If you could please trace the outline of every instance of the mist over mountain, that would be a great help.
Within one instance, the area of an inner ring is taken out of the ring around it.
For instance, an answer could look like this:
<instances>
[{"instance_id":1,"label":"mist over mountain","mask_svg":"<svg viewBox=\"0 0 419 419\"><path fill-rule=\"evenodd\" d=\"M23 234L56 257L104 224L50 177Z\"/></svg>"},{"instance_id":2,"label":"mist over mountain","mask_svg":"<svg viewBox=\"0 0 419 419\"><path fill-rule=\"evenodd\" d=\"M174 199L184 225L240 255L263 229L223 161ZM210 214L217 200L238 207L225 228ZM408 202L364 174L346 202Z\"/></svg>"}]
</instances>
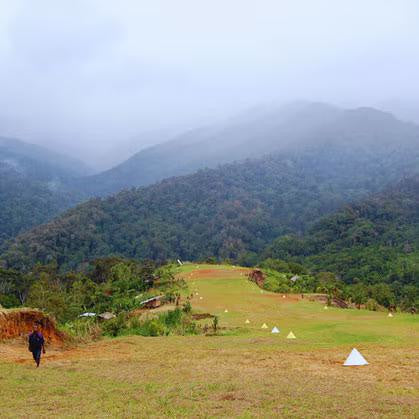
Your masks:
<instances>
[{"instance_id":1,"label":"mist over mountain","mask_svg":"<svg viewBox=\"0 0 419 419\"><path fill-rule=\"evenodd\" d=\"M333 111L336 116L330 123L324 124L311 136L299 136L300 129L290 131L303 140L301 146L275 153L270 156L226 165L213 169L202 170L188 176L171 178L150 186L123 192L105 199L94 199L75 208L53 221L20 236L2 253L7 266L29 267L36 261L47 263L54 261L64 268L73 267L97 257L108 255L119 255L139 259L148 258L159 260L179 257L186 260L204 259L213 256L241 261L251 260L278 236L288 233L302 234L318 219L349 202L359 200L419 170L419 129L414 125L403 123L388 114L369 109L361 109L350 111Z\"/></svg>"},{"instance_id":2,"label":"mist over mountain","mask_svg":"<svg viewBox=\"0 0 419 419\"><path fill-rule=\"evenodd\" d=\"M25 142L19 139L3 137L0 136L0 161L3 165L7 165L29 178L48 181L80 177L92 173L92 170L84 163L79 160L54 152L47 148Z\"/></svg>"},{"instance_id":3,"label":"mist over mountain","mask_svg":"<svg viewBox=\"0 0 419 419\"><path fill-rule=\"evenodd\" d=\"M362 161L369 165L386 167L388 180L396 180L415 171L418 166L419 127L413 124L399 121L390 114L370 108L342 109L323 103L295 102L286 106L277 107L270 105L253 108L219 124L190 131L170 141L141 151L113 169L91 176L82 176L90 171L81 163L43 148L16 140L4 138L0 140L0 162L3 175L0 192L2 196L0 233L3 241L39 224L46 222L68 208L93 196L104 196L134 187L149 185L170 177L188 174L204 168L214 168L226 163L272 155L276 155L285 160L290 156L305 170L322 173L322 165L333 165L349 154L351 162ZM361 171L361 183L357 185L358 169L349 169L338 175L351 177L354 189L347 197L344 193L340 199L351 199L378 188L386 183L384 179L369 178ZM335 167L337 173L341 168Z\"/></svg>"},{"instance_id":4,"label":"mist over mountain","mask_svg":"<svg viewBox=\"0 0 419 419\"><path fill-rule=\"evenodd\" d=\"M411 100L389 99L378 103L376 106L377 108L391 113L396 116L400 120L408 122L412 122L419 125L419 102L417 99Z\"/></svg>"},{"instance_id":5,"label":"mist over mountain","mask_svg":"<svg viewBox=\"0 0 419 419\"><path fill-rule=\"evenodd\" d=\"M12 237L29 228L48 221L53 217L79 202L83 198L80 193L69 188L68 183L75 178L86 174L91 171L81 162L53 152L45 148L15 139L0 137L0 243Z\"/></svg>"},{"instance_id":6,"label":"mist over mountain","mask_svg":"<svg viewBox=\"0 0 419 419\"><path fill-rule=\"evenodd\" d=\"M363 108L344 110L327 104L304 102L297 102L286 106L257 108L250 110L221 124L190 131L170 141L144 150L136 154L125 162L105 172L78 181L78 187L91 195L106 195L127 188L148 185L168 177L187 174L206 167L212 168L225 163L263 156L272 153L301 150L308 147L332 144L343 144L377 148L390 147L396 148L416 146L419 135L419 128L411 124L401 122L390 114L370 108Z\"/></svg>"}]
</instances>

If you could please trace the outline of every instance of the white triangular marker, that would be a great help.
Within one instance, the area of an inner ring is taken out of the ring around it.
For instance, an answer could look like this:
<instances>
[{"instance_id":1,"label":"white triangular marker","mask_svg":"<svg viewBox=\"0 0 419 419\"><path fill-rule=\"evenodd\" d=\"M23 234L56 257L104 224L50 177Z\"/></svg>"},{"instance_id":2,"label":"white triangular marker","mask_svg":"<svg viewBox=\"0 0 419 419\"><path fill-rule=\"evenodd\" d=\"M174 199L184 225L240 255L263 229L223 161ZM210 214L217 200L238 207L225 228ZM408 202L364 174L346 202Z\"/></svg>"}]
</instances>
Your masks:
<instances>
[{"instance_id":1,"label":"white triangular marker","mask_svg":"<svg viewBox=\"0 0 419 419\"><path fill-rule=\"evenodd\" d=\"M353 348L350 354L344 363L344 366L357 366L368 365L368 363L358 350L355 348Z\"/></svg>"},{"instance_id":2,"label":"white triangular marker","mask_svg":"<svg viewBox=\"0 0 419 419\"><path fill-rule=\"evenodd\" d=\"M248 318L245 322L245 324L250 324L250 320Z\"/></svg>"},{"instance_id":3,"label":"white triangular marker","mask_svg":"<svg viewBox=\"0 0 419 419\"><path fill-rule=\"evenodd\" d=\"M283 294L282 298L286 298L285 294L284 296Z\"/></svg>"},{"instance_id":4,"label":"white triangular marker","mask_svg":"<svg viewBox=\"0 0 419 419\"><path fill-rule=\"evenodd\" d=\"M324 309L327 310L328 308L328 306L324 306Z\"/></svg>"},{"instance_id":5,"label":"white triangular marker","mask_svg":"<svg viewBox=\"0 0 419 419\"><path fill-rule=\"evenodd\" d=\"M265 324L267 323L264 323L261 328L263 329L267 329L269 327Z\"/></svg>"},{"instance_id":6,"label":"white triangular marker","mask_svg":"<svg viewBox=\"0 0 419 419\"><path fill-rule=\"evenodd\" d=\"M272 330L271 333L277 334L275 333L280 333L279 329L275 326Z\"/></svg>"},{"instance_id":7,"label":"white triangular marker","mask_svg":"<svg viewBox=\"0 0 419 419\"><path fill-rule=\"evenodd\" d=\"M225 309L224 312L227 313L228 313L228 309Z\"/></svg>"},{"instance_id":8,"label":"white triangular marker","mask_svg":"<svg viewBox=\"0 0 419 419\"><path fill-rule=\"evenodd\" d=\"M389 311L388 317L393 317L393 314L390 312Z\"/></svg>"},{"instance_id":9,"label":"white triangular marker","mask_svg":"<svg viewBox=\"0 0 419 419\"><path fill-rule=\"evenodd\" d=\"M291 330L290 332L287 336L287 339L296 339L296 337Z\"/></svg>"},{"instance_id":10,"label":"white triangular marker","mask_svg":"<svg viewBox=\"0 0 419 419\"><path fill-rule=\"evenodd\" d=\"M201 300L204 298L201 296L200 299Z\"/></svg>"}]
</instances>

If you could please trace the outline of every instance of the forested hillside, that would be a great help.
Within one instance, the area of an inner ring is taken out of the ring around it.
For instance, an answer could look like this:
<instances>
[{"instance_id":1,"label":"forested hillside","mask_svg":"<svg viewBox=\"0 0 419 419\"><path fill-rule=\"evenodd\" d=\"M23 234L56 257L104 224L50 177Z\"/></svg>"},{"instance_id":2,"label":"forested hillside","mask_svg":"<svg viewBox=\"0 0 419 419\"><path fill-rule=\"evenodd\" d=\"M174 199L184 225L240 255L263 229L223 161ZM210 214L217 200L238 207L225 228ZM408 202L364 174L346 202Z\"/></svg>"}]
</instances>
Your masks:
<instances>
[{"instance_id":1,"label":"forested hillside","mask_svg":"<svg viewBox=\"0 0 419 419\"><path fill-rule=\"evenodd\" d=\"M352 191L331 191L342 201L376 190L388 180L397 179L412 172L418 165L419 127L401 122L389 114L367 108L344 110L320 103L295 103L280 108L270 107L253 109L222 124L199 130L192 131L170 142L144 150L116 168L95 176L81 176L88 171L80 162L59 155L43 148L12 139L0 139L0 161L2 176L0 195L0 243L34 226L47 221L90 196L105 195L138 185L146 185L170 176L193 172L203 167L215 167L220 164L273 153L281 154L285 165L289 155L293 157L291 164L303 168L299 171L321 176L329 169L320 166L329 164L334 171L327 172L330 177L341 171L342 157L349 153L350 164L337 176L354 178L345 180L354 187ZM358 176L349 166L356 158L371 166L371 173L381 165L388 171L378 179L367 179L363 174L369 172L369 168L364 168ZM293 208L297 203L286 203ZM285 219L294 216L284 214ZM329 207L334 208L335 203L331 203Z\"/></svg>"},{"instance_id":2,"label":"forested hillside","mask_svg":"<svg viewBox=\"0 0 419 419\"><path fill-rule=\"evenodd\" d=\"M89 175L91 171L88 167L79 160L62 155L40 146L24 142L18 139L10 138L0 137L0 162L13 168L18 172L29 178L42 181L60 180L79 177Z\"/></svg>"},{"instance_id":3,"label":"forested hillside","mask_svg":"<svg viewBox=\"0 0 419 419\"><path fill-rule=\"evenodd\" d=\"M77 161L52 152L44 148L13 139L5 138L0 138L0 245L6 240L14 237L21 232L40 224L46 222L58 214L79 202L83 198L80 193L69 188L68 183L77 176L85 175L88 171L83 164Z\"/></svg>"},{"instance_id":4,"label":"forested hillside","mask_svg":"<svg viewBox=\"0 0 419 419\"><path fill-rule=\"evenodd\" d=\"M323 219L313 226L305 237L287 236L279 238L268 249L265 255L276 258L302 262L315 271L331 271L337 274L347 283L356 283L360 281L366 284L398 281L402 284L419 284L419 176L405 179L395 186L360 203L346 207L335 214Z\"/></svg>"},{"instance_id":5,"label":"forested hillside","mask_svg":"<svg viewBox=\"0 0 419 419\"><path fill-rule=\"evenodd\" d=\"M226 122L186 133L168 142L143 150L115 168L79 181L77 187L92 196L106 195L120 191L121 189L148 185L169 177L192 173L201 168L214 168L221 164L282 152L297 152L312 147L341 144L356 147L375 147L380 151L387 146L397 151L400 148L410 148L414 143L416 147L419 141L419 127L399 121L390 114L368 108L345 110L319 103L302 102L280 107L266 107L259 109L253 109Z\"/></svg>"},{"instance_id":6,"label":"forested hillside","mask_svg":"<svg viewBox=\"0 0 419 419\"><path fill-rule=\"evenodd\" d=\"M186 260L203 259L213 256L237 260L242 263L252 263L257 260L262 250L275 238L286 233L302 233L315 221L326 214L334 211L351 200L358 200L400 178L401 174L419 168L419 151L397 145L392 148L341 143L313 147L297 153L289 153L222 166L218 169L204 170L192 175L169 179L149 187L125 191L106 199L94 199L71 210L56 220L22 235L2 253L6 266L27 269L37 262L46 263L56 261L62 269L73 268L96 257L118 255L139 259L149 258L159 260L178 257Z\"/></svg>"}]
</instances>

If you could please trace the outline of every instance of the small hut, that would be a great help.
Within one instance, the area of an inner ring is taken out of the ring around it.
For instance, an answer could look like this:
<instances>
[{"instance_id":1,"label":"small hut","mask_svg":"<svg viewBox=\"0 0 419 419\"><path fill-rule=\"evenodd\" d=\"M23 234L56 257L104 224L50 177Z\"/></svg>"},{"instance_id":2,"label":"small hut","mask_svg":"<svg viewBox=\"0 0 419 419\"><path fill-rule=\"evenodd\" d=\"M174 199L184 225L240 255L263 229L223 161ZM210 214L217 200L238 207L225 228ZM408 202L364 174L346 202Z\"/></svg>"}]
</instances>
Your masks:
<instances>
[{"instance_id":1,"label":"small hut","mask_svg":"<svg viewBox=\"0 0 419 419\"><path fill-rule=\"evenodd\" d=\"M162 300L163 296L156 296L151 298L150 298L141 302L140 305L145 308L152 309L152 308L156 308L162 305Z\"/></svg>"}]
</instances>

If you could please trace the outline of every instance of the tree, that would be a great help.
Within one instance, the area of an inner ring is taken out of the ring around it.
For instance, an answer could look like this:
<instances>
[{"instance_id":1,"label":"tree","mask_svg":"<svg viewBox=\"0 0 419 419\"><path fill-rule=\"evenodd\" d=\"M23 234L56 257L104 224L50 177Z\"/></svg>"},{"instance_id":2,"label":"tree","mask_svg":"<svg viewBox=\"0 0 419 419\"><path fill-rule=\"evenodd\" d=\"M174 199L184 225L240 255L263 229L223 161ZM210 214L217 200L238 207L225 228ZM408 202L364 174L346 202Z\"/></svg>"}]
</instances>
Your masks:
<instances>
[{"instance_id":1,"label":"tree","mask_svg":"<svg viewBox=\"0 0 419 419\"><path fill-rule=\"evenodd\" d=\"M358 309L360 309L361 305L367 301L368 296L366 287L363 284L359 283L350 287L350 293L352 301L357 305Z\"/></svg>"},{"instance_id":2,"label":"tree","mask_svg":"<svg viewBox=\"0 0 419 419\"><path fill-rule=\"evenodd\" d=\"M66 295L55 281L51 281L47 274L42 273L39 280L33 283L28 294L27 304L32 307L37 308L53 315L60 321L66 320L66 316L68 315L68 305Z\"/></svg>"},{"instance_id":3,"label":"tree","mask_svg":"<svg viewBox=\"0 0 419 419\"><path fill-rule=\"evenodd\" d=\"M321 272L317 274L317 278L319 282L319 288L318 286L320 292L325 292L327 295L327 304L330 305L332 301L333 297L337 297L341 292L340 285L335 275L331 272Z\"/></svg>"},{"instance_id":4,"label":"tree","mask_svg":"<svg viewBox=\"0 0 419 419\"><path fill-rule=\"evenodd\" d=\"M387 284L379 283L369 287L369 293L370 297L377 301L377 303L387 308L395 304L395 297L389 285Z\"/></svg>"}]
</instances>

